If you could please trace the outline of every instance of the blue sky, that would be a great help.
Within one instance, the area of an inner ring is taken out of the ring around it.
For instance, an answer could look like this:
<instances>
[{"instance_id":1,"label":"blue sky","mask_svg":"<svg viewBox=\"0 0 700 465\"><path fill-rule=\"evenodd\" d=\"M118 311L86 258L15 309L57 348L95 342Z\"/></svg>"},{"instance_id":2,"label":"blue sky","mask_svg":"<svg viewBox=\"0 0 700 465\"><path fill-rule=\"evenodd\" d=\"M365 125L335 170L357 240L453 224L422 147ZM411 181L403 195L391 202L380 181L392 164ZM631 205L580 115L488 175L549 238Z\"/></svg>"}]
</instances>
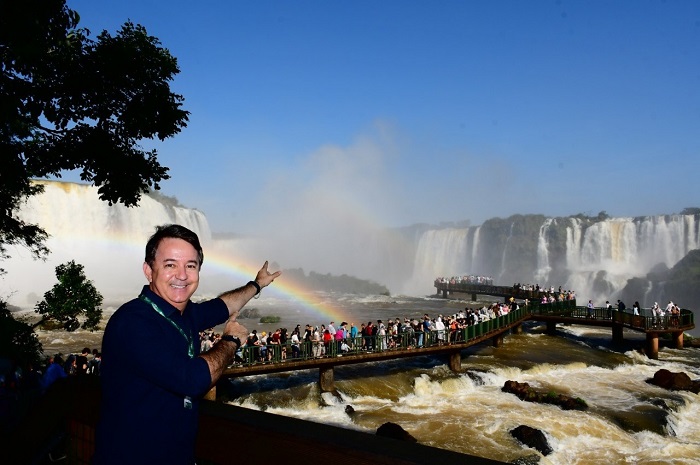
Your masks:
<instances>
[{"instance_id":1,"label":"blue sky","mask_svg":"<svg viewBox=\"0 0 700 465\"><path fill-rule=\"evenodd\" d=\"M351 218L381 227L468 220L477 225L491 217L533 212L558 217L579 213L631 216L671 213L700 205L700 1L576 1L293 1L67 0L94 37L104 29L114 34L126 19L141 24L177 57L181 72L172 84L191 113L189 125L179 136L155 146L173 178L161 185L165 194L177 197L184 205L204 211L213 231L256 234L263 230L282 231L296 223L314 224Z\"/></svg>"}]
</instances>

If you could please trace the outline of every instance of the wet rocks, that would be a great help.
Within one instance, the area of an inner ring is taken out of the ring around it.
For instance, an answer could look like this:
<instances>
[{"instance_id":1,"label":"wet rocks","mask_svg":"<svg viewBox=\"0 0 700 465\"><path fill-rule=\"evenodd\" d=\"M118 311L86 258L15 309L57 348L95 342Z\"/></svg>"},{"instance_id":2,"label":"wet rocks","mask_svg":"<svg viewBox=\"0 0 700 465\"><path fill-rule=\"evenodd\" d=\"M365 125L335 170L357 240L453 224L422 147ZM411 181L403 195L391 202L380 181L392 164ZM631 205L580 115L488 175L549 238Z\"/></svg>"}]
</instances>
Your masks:
<instances>
[{"instance_id":1,"label":"wet rocks","mask_svg":"<svg viewBox=\"0 0 700 465\"><path fill-rule=\"evenodd\" d=\"M521 400L529 402L543 403L556 405L565 410L586 410L588 407L585 401L579 398L574 398L561 394L557 394L553 392L541 393L530 387L528 383L520 383L516 381L509 380L504 383L502 391L514 394Z\"/></svg>"},{"instance_id":2,"label":"wet rocks","mask_svg":"<svg viewBox=\"0 0 700 465\"><path fill-rule=\"evenodd\" d=\"M407 432L399 425L391 422L388 422L381 425L377 430L376 435L378 436L387 437L399 440L410 442L418 442L412 435Z\"/></svg>"},{"instance_id":3,"label":"wet rocks","mask_svg":"<svg viewBox=\"0 0 700 465\"><path fill-rule=\"evenodd\" d=\"M524 457L520 457L513 460L508 463L516 465L539 465L541 457L539 454L529 455Z\"/></svg>"},{"instance_id":4,"label":"wet rocks","mask_svg":"<svg viewBox=\"0 0 700 465\"><path fill-rule=\"evenodd\" d=\"M543 432L535 428L524 425L520 425L512 430L510 430L510 434L524 445L535 449L545 456L549 455L553 450L549 444Z\"/></svg>"},{"instance_id":5,"label":"wet rocks","mask_svg":"<svg viewBox=\"0 0 700 465\"><path fill-rule=\"evenodd\" d=\"M647 380L648 383L661 387L668 390L681 391L690 391L696 394L700 393L700 380L693 381L685 372L672 372L666 369L659 369L654 375L652 379Z\"/></svg>"}]
</instances>

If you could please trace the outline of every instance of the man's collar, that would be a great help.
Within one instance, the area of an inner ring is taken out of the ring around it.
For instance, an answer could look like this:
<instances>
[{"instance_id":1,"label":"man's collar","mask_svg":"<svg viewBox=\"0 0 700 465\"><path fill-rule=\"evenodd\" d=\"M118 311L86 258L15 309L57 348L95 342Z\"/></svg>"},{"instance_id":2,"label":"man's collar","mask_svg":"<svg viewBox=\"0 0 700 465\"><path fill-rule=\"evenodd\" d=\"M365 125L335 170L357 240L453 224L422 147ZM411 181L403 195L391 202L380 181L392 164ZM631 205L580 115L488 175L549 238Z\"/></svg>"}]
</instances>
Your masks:
<instances>
[{"instance_id":1,"label":"man's collar","mask_svg":"<svg viewBox=\"0 0 700 465\"><path fill-rule=\"evenodd\" d=\"M163 313L165 316L170 317L176 313L180 313L180 310L175 307L162 298L152 291L148 285L145 285L142 290L141 294L147 297L155 303ZM190 306L190 301L188 301L187 306ZM184 309L187 310L187 308Z\"/></svg>"}]
</instances>

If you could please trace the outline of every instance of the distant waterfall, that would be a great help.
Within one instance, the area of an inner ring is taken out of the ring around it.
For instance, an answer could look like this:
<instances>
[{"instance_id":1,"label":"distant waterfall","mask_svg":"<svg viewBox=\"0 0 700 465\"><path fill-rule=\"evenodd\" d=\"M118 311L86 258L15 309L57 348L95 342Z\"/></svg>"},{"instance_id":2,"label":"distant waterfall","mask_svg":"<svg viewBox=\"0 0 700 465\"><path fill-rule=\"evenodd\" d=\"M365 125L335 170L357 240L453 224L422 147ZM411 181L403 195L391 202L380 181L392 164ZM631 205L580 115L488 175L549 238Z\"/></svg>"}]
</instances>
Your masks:
<instances>
[{"instance_id":1,"label":"distant waterfall","mask_svg":"<svg viewBox=\"0 0 700 465\"><path fill-rule=\"evenodd\" d=\"M120 299L124 296L133 297L145 282L142 270L146 240L155 232L155 226L170 223L178 223L196 232L203 244L211 243L211 233L206 217L199 211L182 207L166 205L147 196L143 196L138 207L128 208L120 204L111 206L99 199L96 186L59 182L43 182L44 193L29 198L18 214L24 221L40 225L50 235L47 244L51 252L46 262L33 260L27 250L21 247L9 247L10 259L1 264L9 273L0 280L0 294L12 304L20 306L32 306L56 283L55 266L73 260L85 267L86 276L93 281L106 299Z\"/></svg>"},{"instance_id":2,"label":"distant waterfall","mask_svg":"<svg viewBox=\"0 0 700 465\"><path fill-rule=\"evenodd\" d=\"M391 231L381 231L370 237L349 237L365 249L355 257L334 256L333 273L349 272L361 279L371 279L388 286L391 292L412 295L435 294L433 284L435 277L468 274L494 277L497 284L509 285L518 282L573 289L581 299L594 299L597 304L612 298L633 278L645 278L652 269L672 267L692 250L700 249L700 214L603 219L579 217L546 218L542 215L514 215L508 219L492 218L478 226L439 228L418 225ZM207 252L225 259L232 253L238 264L247 252L257 264L259 254L253 253L255 248L268 251L269 245L259 246L255 237L222 239L213 239L206 216L197 210L171 205L144 196L136 209L118 205L110 206L98 198L97 188L73 183L45 182L45 193L33 197L21 208L20 217L28 222L39 224L51 235L46 245L53 251L46 262L33 260L26 248L8 247L11 258L1 264L9 273L0 279L0 296L21 307L33 306L55 282L55 267L70 260L84 265L88 278L94 281L107 300L120 301L133 295L145 283L142 268L145 242L159 224L179 223L197 232L205 248L204 284L231 283L225 272L217 282L210 273L216 272L207 266ZM663 283L650 287L641 281L635 295L657 295ZM325 272L302 263L295 264L310 271Z\"/></svg>"},{"instance_id":3,"label":"distant waterfall","mask_svg":"<svg viewBox=\"0 0 700 465\"><path fill-rule=\"evenodd\" d=\"M662 263L669 267L673 266L690 251L700 248L700 240L694 215L669 215L638 218L616 218L599 222L583 230L581 222L572 220L570 227L572 233L567 235L567 264L571 271L587 271L604 269L614 273L636 276L643 275L655 265Z\"/></svg>"},{"instance_id":4,"label":"distant waterfall","mask_svg":"<svg viewBox=\"0 0 700 465\"><path fill-rule=\"evenodd\" d=\"M469 229L449 229L431 230L424 232L418 241L413 269L414 273L406 287L403 291L407 293L421 293L426 294L435 292L431 289L434 279L438 276L442 276L450 269L453 276L465 272L470 266L469 259L471 252L467 239Z\"/></svg>"},{"instance_id":5,"label":"distant waterfall","mask_svg":"<svg viewBox=\"0 0 700 465\"><path fill-rule=\"evenodd\" d=\"M547 218L540 228L537 244L537 269L535 275L535 281L546 283L549 279L549 275L552 269L549 262L549 247L547 235L550 226L554 220L550 218Z\"/></svg>"},{"instance_id":6,"label":"distant waterfall","mask_svg":"<svg viewBox=\"0 0 700 465\"><path fill-rule=\"evenodd\" d=\"M543 218L533 226L534 216L519 216L491 224L488 233L484 233L484 225L463 230L429 230L423 233L418 242L412 282L419 276L431 283L435 277L465 273L495 276L498 284L507 285L517 282L537 284L574 290L580 298L595 299L602 304L625 286L630 278L643 277L656 266L662 264L669 269L691 251L700 248L700 226L697 215L667 215L632 218L611 218L599 221L576 218Z\"/></svg>"},{"instance_id":7,"label":"distant waterfall","mask_svg":"<svg viewBox=\"0 0 700 465\"><path fill-rule=\"evenodd\" d=\"M153 234L156 225L171 223L181 224L196 232L203 241L211 240L211 234L207 220L203 213L196 210L177 206L169 206L159 202L148 196L143 195L138 207L126 207L120 204L109 206L108 203L99 199L97 187L82 184L46 181L42 181L45 190L42 194L30 197L18 215L25 221L38 224L53 237L62 238L73 238L77 236L91 237L118 236L119 240L139 242Z\"/></svg>"}]
</instances>

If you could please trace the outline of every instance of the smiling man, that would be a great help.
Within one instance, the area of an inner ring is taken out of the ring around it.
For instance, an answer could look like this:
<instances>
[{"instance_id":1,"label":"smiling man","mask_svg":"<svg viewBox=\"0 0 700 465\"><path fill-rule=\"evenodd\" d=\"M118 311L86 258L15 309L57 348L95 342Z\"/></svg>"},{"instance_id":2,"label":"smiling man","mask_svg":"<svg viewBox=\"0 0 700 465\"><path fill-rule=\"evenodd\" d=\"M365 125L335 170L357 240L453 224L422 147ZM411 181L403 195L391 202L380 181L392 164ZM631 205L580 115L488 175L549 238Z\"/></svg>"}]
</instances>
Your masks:
<instances>
[{"instance_id":1,"label":"smiling man","mask_svg":"<svg viewBox=\"0 0 700 465\"><path fill-rule=\"evenodd\" d=\"M147 243L143 271L148 283L137 298L121 306L110 319L105 329L102 347L103 358L101 367L102 401L96 436L95 465L114 464L193 464L199 400L217 382L226 366L232 362L240 341L234 334L238 326L236 317L243 306L280 275L279 271L270 274L267 261L257 273L255 280L208 301L194 304L190 299L198 287L200 270L203 263L203 252L197 234L180 225L159 226ZM226 322L221 341L206 353L200 355L199 332Z\"/></svg>"}]
</instances>

